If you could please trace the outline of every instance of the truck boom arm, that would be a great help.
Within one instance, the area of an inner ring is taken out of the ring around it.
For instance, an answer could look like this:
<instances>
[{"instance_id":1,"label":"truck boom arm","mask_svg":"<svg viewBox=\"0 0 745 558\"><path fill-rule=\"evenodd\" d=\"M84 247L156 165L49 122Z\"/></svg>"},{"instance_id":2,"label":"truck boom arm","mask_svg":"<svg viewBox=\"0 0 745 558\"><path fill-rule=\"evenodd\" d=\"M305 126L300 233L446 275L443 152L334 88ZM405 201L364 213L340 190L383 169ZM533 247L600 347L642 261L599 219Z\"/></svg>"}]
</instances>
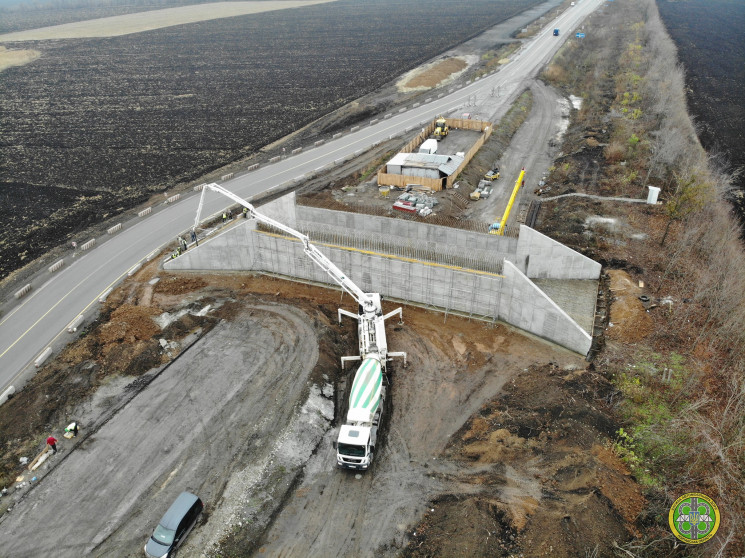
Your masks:
<instances>
[{"instance_id":1,"label":"truck boom arm","mask_svg":"<svg viewBox=\"0 0 745 558\"><path fill-rule=\"evenodd\" d=\"M206 190L209 189L225 196L246 208L253 218L262 223L280 230L300 240L303 244L304 252L336 282L361 305L366 313L375 311L375 306L373 298L363 291L330 260L312 244L307 236L273 219L258 212L253 205L216 183L205 184L200 200L195 223L195 228L199 221Z\"/></svg>"}]
</instances>

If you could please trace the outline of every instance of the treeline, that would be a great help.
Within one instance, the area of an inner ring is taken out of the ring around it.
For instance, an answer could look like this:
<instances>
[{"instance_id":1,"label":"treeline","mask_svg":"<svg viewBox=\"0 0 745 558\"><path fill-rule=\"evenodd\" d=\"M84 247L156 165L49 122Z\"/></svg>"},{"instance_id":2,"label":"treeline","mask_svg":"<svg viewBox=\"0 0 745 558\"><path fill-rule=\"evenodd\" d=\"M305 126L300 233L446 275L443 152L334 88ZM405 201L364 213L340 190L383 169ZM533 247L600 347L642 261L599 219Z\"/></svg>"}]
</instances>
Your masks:
<instances>
[{"instance_id":1,"label":"treeline","mask_svg":"<svg viewBox=\"0 0 745 558\"><path fill-rule=\"evenodd\" d=\"M571 94L583 96L584 103L571 126L579 130L564 146L564 165L558 165L551 179L568 189L610 196L646 197L649 186L660 188L660 207L632 205L619 209L606 204L592 210L614 215L648 234L645 241L632 241L621 235L611 240L576 234L567 240L582 250L591 245L594 255L618 266L633 259L626 271L645 283L645 290L658 299L660 306L648 314L654 323L652 332L636 343L610 342L596 360L596 367L612 379L623 396L614 406L625 425L614 447L646 489L648 508L639 520L642 535L622 548L628 556L677 556L682 555L745 556L745 326L745 250L732 204L733 180L719 160L702 149L687 109L684 70L677 61L677 51L662 22L654 0L630 0L608 4L588 21L585 40L569 40L543 75L545 80ZM700 548L678 544L667 524L667 513L674 499L686 492L704 492L717 502L723 520L716 536ZM587 162L588 152L603 164L598 178L576 171ZM565 201L562 210L577 202Z\"/></svg>"}]
</instances>

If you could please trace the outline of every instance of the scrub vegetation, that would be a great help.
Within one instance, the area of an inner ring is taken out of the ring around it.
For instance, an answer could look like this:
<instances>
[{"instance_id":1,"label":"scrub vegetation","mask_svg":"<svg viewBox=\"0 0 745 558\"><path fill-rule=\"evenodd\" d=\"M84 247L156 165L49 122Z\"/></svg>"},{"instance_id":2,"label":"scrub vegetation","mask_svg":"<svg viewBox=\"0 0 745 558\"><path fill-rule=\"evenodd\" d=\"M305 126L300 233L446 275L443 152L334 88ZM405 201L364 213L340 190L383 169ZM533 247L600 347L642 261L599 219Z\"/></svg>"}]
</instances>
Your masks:
<instances>
[{"instance_id":1,"label":"scrub vegetation","mask_svg":"<svg viewBox=\"0 0 745 558\"><path fill-rule=\"evenodd\" d=\"M612 2L588 21L586 39L570 39L544 73L544 80L583 99L582 109L575 111L562 151L550 178L560 193L576 192L608 196L647 197L647 185L661 189L658 206L579 201L572 197L545 203L539 225L543 231L605 263L607 268L621 271L643 298L621 306L625 288L611 289L615 302L611 308L608 341L594 365L612 381L618 391L613 401L624 426L617 431L614 447L647 491L648 506L640 517L644 533L623 548L634 556L742 555L745 508L745 343L745 256L732 206L731 177L701 148L686 108L684 70L674 63L677 54L652 0L630 0L622 5ZM717 536L703 548L678 546L667 525L667 512L674 499L686 492L703 492L715 499L723 516ZM613 321L624 319L620 312L636 308L634 336L613 335ZM600 214L619 223L614 230L597 230L585 225L587 217Z\"/></svg>"}]
</instances>

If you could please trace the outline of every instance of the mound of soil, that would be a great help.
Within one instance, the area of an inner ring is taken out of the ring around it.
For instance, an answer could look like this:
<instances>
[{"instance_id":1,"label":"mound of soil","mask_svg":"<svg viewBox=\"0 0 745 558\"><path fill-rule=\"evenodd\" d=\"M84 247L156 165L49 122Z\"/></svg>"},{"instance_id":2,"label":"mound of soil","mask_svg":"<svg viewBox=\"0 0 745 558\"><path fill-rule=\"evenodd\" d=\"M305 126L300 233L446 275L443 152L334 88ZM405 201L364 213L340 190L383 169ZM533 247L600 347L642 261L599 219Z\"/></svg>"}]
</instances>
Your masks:
<instances>
[{"instance_id":1,"label":"mound of soil","mask_svg":"<svg viewBox=\"0 0 745 558\"><path fill-rule=\"evenodd\" d=\"M616 428L606 401L614 389L604 377L590 370L566 370L550 365L530 368L513 379L501 395L482 407L453 438L443 457L459 462L461 467L453 480L463 489L433 500L430 511L412 532L404 556L542 556L565 557L611 555L613 542L623 543L636 533L635 522L645 503L644 497L625 466L609 447Z\"/></svg>"}]
</instances>

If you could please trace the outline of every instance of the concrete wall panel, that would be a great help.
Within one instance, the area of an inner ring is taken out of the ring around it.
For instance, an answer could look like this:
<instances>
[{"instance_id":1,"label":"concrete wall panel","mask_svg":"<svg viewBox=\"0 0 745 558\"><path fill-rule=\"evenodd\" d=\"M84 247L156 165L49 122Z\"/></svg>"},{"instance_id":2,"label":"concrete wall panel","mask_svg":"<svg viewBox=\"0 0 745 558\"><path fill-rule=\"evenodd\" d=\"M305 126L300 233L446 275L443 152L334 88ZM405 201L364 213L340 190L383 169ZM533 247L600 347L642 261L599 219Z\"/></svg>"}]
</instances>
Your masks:
<instances>
[{"instance_id":1,"label":"concrete wall panel","mask_svg":"<svg viewBox=\"0 0 745 558\"><path fill-rule=\"evenodd\" d=\"M504 265L504 271L507 297L503 297L503 303L500 307L499 318L515 326L555 342L570 349L582 354L587 354L590 348L592 340L591 336L585 331L525 275L515 266L507 260Z\"/></svg>"},{"instance_id":2,"label":"concrete wall panel","mask_svg":"<svg viewBox=\"0 0 745 558\"><path fill-rule=\"evenodd\" d=\"M504 276L467 271L419 262L412 262L353 250L319 246L320 250L366 292L378 292L382 295L453 311L501 320L583 354L590 350L591 337L510 261L504 261ZM304 254L302 242L255 231L255 221L247 220L165 264L166 269L252 270L269 272L333 285L331 278ZM555 266L563 265L579 272L589 272L592 267L572 253L563 251L543 235L521 232L542 255L551 258ZM350 215L343 218L368 227L376 218L355 219ZM417 225L436 237L440 232L428 230L429 226ZM396 224L405 228L414 224L399 220ZM303 211L317 208L301 208L298 217L301 222L307 215L299 215Z\"/></svg>"},{"instance_id":3,"label":"concrete wall panel","mask_svg":"<svg viewBox=\"0 0 745 558\"><path fill-rule=\"evenodd\" d=\"M258 210L260 213L278 221L283 224L292 228L297 228L297 221L298 223L294 191L261 206Z\"/></svg>"},{"instance_id":4,"label":"concrete wall panel","mask_svg":"<svg viewBox=\"0 0 745 558\"><path fill-rule=\"evenodd\" d=\"M601 265L598 263L527 226L521 225L516 253L514 258L507 258L520 267L528 256L527 276L533 278L564 279L598 279L600 275Z\"/></svg>"}]
</instances>

